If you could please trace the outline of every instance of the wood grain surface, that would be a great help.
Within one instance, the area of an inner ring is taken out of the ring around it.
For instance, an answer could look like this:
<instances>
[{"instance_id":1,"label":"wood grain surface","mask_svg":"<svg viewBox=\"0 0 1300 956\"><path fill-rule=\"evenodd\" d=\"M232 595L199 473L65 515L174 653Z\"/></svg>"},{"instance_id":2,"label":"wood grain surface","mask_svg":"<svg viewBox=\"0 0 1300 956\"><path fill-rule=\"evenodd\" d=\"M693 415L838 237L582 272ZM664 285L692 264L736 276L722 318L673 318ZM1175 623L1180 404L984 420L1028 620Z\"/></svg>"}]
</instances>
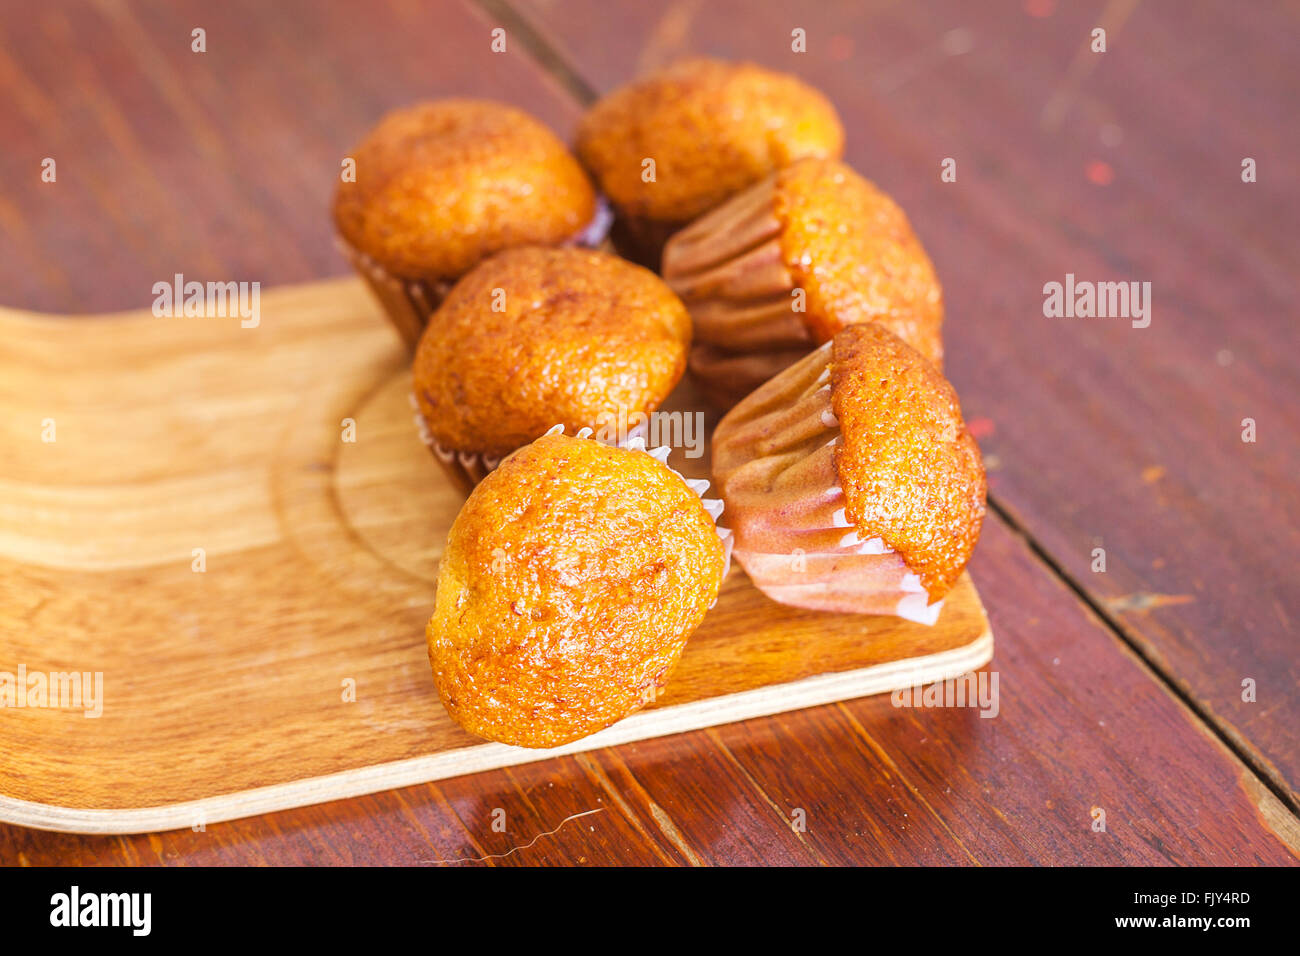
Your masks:
<instances>
[{"instance_id":1,"label":"wood grain surface","mask_svg":"<svg viewBox=\"0 0 1300 956\"><path fill-rule=\"evenodd\" d=\"M0 820L81 832L135 832L185 827L544 758L551 753L487 743L457 727L442 706L430 676L424 635L446 536L464 499L420 439L411 417L408 355L358 278L275 289L262 297L255 328L237 318L160 318L145 310L79 322L0 309L0 421L15 425L0 437L13 454L0 484L0 647L30 673L79 673L81 695L55 706L0 710ZM893 618L819 613L782 606L764 597L737 566L724 583L716 605L692 636L667 688L640 713L560 751L574 752L960 676L987 663L993 652L988 623L967 575L948 595L934 627ZM710 447L674 448L668 463L684 474L707 472ZM698 409L703 401L686 382L665 405Z\"/></svg>"},{"instance_id":2,"label":"wood grain surface","mask_svg":"<svg viewBox=\"0 0 1300 956\"><path fill-rule=\"evenodd\" d=\"M471 93L516 101L568 135L588 89L606 89L639 69L691 50L755 58L823 86L847 119L850 160L900 199L933 256L948 294L948 369L986 454L996 504L971 565L997 635L1003 712L989 721L966 709L896 709L879 699L830 706L191 831L99 839L0 826L0 863L641 863L1283 863L1297 860L1295 586L1289 579L1296 551L1294 293L1296 198L1285 171L1295 146L1295 7L1283 5L1024 3L717 4L457 3L52 2L33 8L5 0L0 35L0 174L0 303L63 313L146 306L152 283L173 275L284 283L343 273L325 216L340 158L384 109L422 96ZM1042 318L1041 285L1072 271L1083 278L1153 281L1152 327ZM1111 49L1096 63L1080 53L1088 29L1105 21ZM795 61L787 40L794 25L809 30L809 53ZM509 53L489 53L488 30L507 25ZM1259 442L1239 444L1241 417L1259 421ZM1260 182L1240 183L1241 157L1259 160ZM958 182L940 184L938 162L958 158ZM190 53L190 30L207 26L208 53ZM58 157L59 183L40 182L40 161ZM1245 676L1259 680L1258 703L1239 700ZM1089 571L1095 546L1107 548L1107 573ZM491 829L493 810L506 811L506 832ZM1106 811L1107 831L1093 831L1094 808Z\"/></svg>"}]
</instances>

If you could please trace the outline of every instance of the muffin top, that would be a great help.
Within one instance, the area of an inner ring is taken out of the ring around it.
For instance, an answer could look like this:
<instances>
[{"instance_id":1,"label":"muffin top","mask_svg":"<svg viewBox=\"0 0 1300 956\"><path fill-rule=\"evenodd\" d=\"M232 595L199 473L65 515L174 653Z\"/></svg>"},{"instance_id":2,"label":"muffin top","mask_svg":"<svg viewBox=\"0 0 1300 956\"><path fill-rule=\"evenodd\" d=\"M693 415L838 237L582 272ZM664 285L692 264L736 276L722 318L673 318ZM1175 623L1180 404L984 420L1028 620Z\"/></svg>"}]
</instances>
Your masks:
<instances>
[{"instance_id":1,"label":"muffin top","mask_svg":"<svg viewBox=\"0 0 1300 956\"><path fill-rule=\"evenodd\" d=\"M625 213L665 222L687 222L793 160L807 156L839 157L843 147L843 129L835 110L823 95L794 77L746 63L735 64L706 59L683 61L610 93L595 104L580 121L576 149L611 201ZM643 182L643 161L649 158L655 161L655 182Z\"/></svg>"},{"instance_id":2,"label":"muffin top","mask_svg":"<svg viewBox=\"0 0 1300 956\"><path fill-rule=\"evenodd\" d=\"M466 729L493 740L529 747L556 746L597 731L649 703L666 680L687 639L716 598L725 570L724 548L701 500L676 473L645 453L607 446L593 440L547 434L509 457L477 486L453 523L439 571L435 612L427 628L430 658L439 692L451 716Z\"/></svg>"},{"instance_id":3,"label":"muffin top","mask_svg":"<svg viewBox=\"0 0 1300 956\"><path fill-rule=\"evenodd\" d=\"M519 109L490 101L450 99L420 104L387 114L355 151L356 182L341 182L335 194L334 215L339 234L355 249L370 256L394 277L430 280L457 278L489 254L515 245L559 243L577 234L595 215L595 196L590 183L574 158L547 127Z\"/></svg>"},{"instance_id":4,"label":"muffin top","mask_svg":"<svg viewBox=\"0 0 1300 956\"><path fill-rule=\"evenodd\" d=\"M653 273L606 253L570 248L525 247L501 253L477 266L453 288L427 326L418 345L413 368L415 395L432 437L446 449L498 457L524 445L559 423L571 428L598 427L619 414L650 413L666 398L684 371L691 335L691 321L679 298Z\"/></svg>"},{"instance_id":5,"label":"muffin top","mask_svg":"<svg viewBox=\"0 0 1300 956\"><path fill-rule=\"evenodd\" d=\"M899 338L878 325L868 323L846 327L833 338L831 368L831 403L842 432L835 463L847 503L846 513L864 540L879 536L902 557L935 601L947 593L962 572L978 537L985 509L985 476L978 447L966 429L955 391L938 370Z\"/></svg>"},{"instance_id":6,"label":"muffin top","mask_svg":"<svg viewBox=\"0 0 1300 956\"><path fill-rule=\"evenodd\" d=\"M832 160L806 159L777 172L773 210L781 224L780 243L784 262L808 297L803 318L818 342L826 342L845 326L862 321L879 322L941 368L943 303L941 288L931 263L899 205L844 163Z\"/></svg>"}]
</instances>

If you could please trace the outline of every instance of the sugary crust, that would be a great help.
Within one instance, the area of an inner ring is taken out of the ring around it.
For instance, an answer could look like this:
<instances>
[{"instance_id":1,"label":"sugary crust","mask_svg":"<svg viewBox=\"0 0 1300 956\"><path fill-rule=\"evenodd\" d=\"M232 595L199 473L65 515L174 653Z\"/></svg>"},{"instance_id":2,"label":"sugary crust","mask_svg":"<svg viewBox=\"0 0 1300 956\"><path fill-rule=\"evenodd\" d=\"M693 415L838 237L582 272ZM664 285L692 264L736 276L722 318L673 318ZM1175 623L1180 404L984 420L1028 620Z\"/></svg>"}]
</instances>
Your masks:
<instances>
[{"instance_id":1,"label":"sugary crust","mask_svg":"<svg viewBox=\"0 0 1300 956\"><path fill-rule=\"evenodd\" d=\"M781 224L779 241L784 261L807 296L805 319L818 342L828 341L843 327L866 320L880 323L941 368L943 303L941 288L931 263L900 207L871 183L841 162L812 159L793 164L775 174L774 214Z\"/></svg>"},{"instance_id":2,"label":"sugary crust","mask_svg":"<svg viewBox=\"0 0 1300 956\"><path fill-rule=\"evenodd\" d=\"M836 453L836 467L848 505L847 512L861 538L878 537L904 557L933 600L944 596L960 575L977 540L985 511L986 481L978 447L966 428L955 391L939 371L908 345L882 327L871 323L848 326L833 339L831 372L832 406L843 436Z\"/></svg>"},{"instance_id":3,"label":"sugary crust","mask_svg":"<svg viewBox=\"0 0 1300 956\"><path fill-rule=\"evenodd\" d=\"M652 273L610 254L587 250L528 247L499 253L470 272L451 291L421 337L413 365L414 393L432 438L446 450L500 457L536 438L557 423L578 429L600 426L608 415L654 412L683 375L691 337L690 319L679 299Z\"/></svg>"},{"instance_id":4,"label":"sugary crust","mask_svg":"<svg viewBox=\"0 0 1300 956\"><path fill-rule=\"evenodd\" d=\"M715 599L725 571L724 548L708 511L680 476L645 453L610 447L592 440L550 434L517 451L477 486L454 522L440 567L435 611L427 630L430 659L439 693L450 715L467 730L489 739L527 747L556 747L602 729L652 701L671 673L688 638Z\"/></svg>"},{"instance_id":5,"label":"sugary crust","mask_svg":"<svg viewBox=\"0 0 1300 956\"><path fill-rule=\"evenodd\" d=\"M833 107L823 95L794 77L749 64L697 59L684 61L614 91L597 102L582 119L577 136L577 153L622 215L683 224L784 165L804 156L840 156L843 146L843 128ZM648 157L656 163L656 181L644 182L642 163Z\"/></svg>"},{"instance_id":6,"label":"sugary crust","mask_svg":"<svg viewBox=\"0 0 1300 956\"><path fill-rule=\"evenodd\" d=\"M596 210L595 194L582 168L548 128L519 109L490 101L451 99L421 104L387 114L352 155L356 162L356 182L340 182L334 201L334 220L343 240L396 278L424 280L459 277L487 255L517 245L561 243L591 223Z\"/></svg>"}]
</instances>

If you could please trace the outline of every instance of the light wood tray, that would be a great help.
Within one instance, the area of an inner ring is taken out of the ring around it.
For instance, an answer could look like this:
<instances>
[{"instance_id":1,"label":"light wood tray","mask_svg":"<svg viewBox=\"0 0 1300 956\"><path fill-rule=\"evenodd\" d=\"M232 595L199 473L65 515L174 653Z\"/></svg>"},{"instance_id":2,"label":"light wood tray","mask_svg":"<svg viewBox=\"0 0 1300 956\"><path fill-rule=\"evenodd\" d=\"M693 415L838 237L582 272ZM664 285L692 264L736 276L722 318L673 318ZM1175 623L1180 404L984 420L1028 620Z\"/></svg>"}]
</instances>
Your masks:
<instances>
[{"instance_id":1,"label":"light wood tray","mask_svg":"<svg viewBox=\"0 0 1300 956\"><path fill-rule=\"evenodd\" d=\"M0 820L44 829L112 833L184 828L719 724L951 677L985 664L992 656L992 638L977 594L966 576L952 592L937 626L794 610L766 600L736 567L715 608L692 639L666 692L655 705L592 737L549 752L482 742L462 731L444 714L428 671L424 635L441 547L461 500L416 436L408 401L407 357L359 282L349 278L264 293L259 327L247 330L229 318L155 318L149 311L75 320L0 310L0 672L103 672L102 717L67 708L0 708ZM673 465L699 474L701 464L676 456ZM341 440L347 418L356 422L356 442ZM203 549L206 571L194 571L195 549ZM343 700L347 681L355 682L355 703Z\"/></svg>"}]
</instances>

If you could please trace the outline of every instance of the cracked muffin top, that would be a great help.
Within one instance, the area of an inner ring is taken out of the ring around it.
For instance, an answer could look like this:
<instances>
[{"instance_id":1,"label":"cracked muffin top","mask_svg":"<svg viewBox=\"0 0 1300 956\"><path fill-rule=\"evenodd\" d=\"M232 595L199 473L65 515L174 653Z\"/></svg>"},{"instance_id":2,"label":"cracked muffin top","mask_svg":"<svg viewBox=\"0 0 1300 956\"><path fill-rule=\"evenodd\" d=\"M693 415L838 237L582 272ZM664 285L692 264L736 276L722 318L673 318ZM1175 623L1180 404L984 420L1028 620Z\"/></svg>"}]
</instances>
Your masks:
<instances>
[{"instance_id":1,"label":"cracked muffin top","mask_svg":"<svg viewBox=\"0 0 1300 956\"><path fill-rule=\"evenodd\" d=\"M683 61L612 92L597 102L583 117L577 135L576 150L605 193L622 212L658 221L686 223L782 166L805 156L838 157L843 149L843 129L835 109L822 94L791 75L768 70L753 64L696 59ZM643 161L655 160L655 181L643 181Z\"/></svg>"},{"instance_id":2,"label":"cracked muffin top","mask_svg":"<svg viewBox=\"0 0 1300 956\"><path fill-rule=\"evenodd\" d=\"M716 598L726 568L724 549L713 520L697 495L679 475L644 452L612 447L590 439L546 435L510 456L478 485L453 523L439 571L435 612L427 628L429 655L439 693L449 713L465 729L493 740L528 747L556 746L600 730L652 701L675 665L687 639Z\"/></svg>"},{"instance_id":3,"label":"cracked muffin top","mask_svg":"<svg viewBox=\"0 0 1300 956\"><path fill-rule=\"evenodd\" d=\"M477 266L453 288L427 326L417 348L413 369L415 397L431 435L444 449L500 457L541 436L554 425L598 428L612 416L653 412L674 388L684 371L691 338L690 318L677 296L652 272L607 253L569 248L526 247L501 253Z\"/></svg>"},{"instance_id":4,"label":"cracked muffin top","mask_svg":"<svg viewBox=\"0 0 1300 956\"><path fill-rule=\"evenodd\" d=\"M836 466L847 504L847 514L864 540L877 536L902 555L908 566L919 576L932 601L944 596L959 577L979 536L985 509L986 483L980 453L963 420L956 393L942 374L911 347L882 327L871 323L849 326L835 336L831 349L831 404L843 436L836 450Z\"/></svg>"},{"instance_id":5,"label":"cracked muffin top","mask_svg":"<svg viewBox=\"0 0 1300 956\"><path fill-rule=\"evenodd\" d=\"M943 302L941 288L931 262L899 205L844 163L826 160L803 160L775 174L774 212L781 224L780 243L784 262L808 297L802 317L818 343L827 341L845 326L862 321L878 321L921 352L929 361L941 366Z\"/></svg>"},{"instance_id":6,"label":"cracked muffin top","mask_svg":"<svg viewBox=\"0 0 1300 956\"><path fill-rule=\"evenodd\" d=\"M459 277L482 259L502 249L525 244L556 244L576 235L592 220L596 209L595 193L583 170L561 142L544 124L518 109L489 100L447 99L416 105L387 114L354 152L356 181L340 183L335 195L334 218L343 240L397 278L432 281Z\"/></svg>"}]
</instances>

